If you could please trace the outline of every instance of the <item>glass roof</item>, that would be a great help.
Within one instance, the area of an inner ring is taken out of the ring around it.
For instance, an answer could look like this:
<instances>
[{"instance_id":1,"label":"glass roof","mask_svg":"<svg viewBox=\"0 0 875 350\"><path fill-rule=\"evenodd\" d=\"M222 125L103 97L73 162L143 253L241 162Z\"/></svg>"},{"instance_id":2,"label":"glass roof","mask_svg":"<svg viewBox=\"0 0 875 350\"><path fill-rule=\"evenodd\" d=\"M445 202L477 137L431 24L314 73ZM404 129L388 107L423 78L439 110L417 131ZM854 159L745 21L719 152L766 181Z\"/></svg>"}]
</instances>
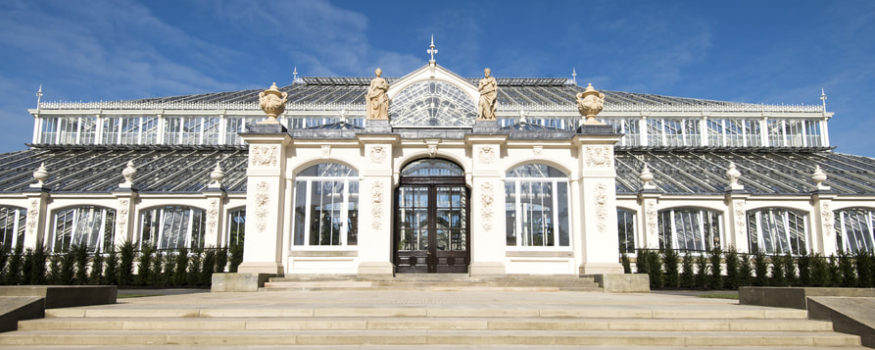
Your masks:
<instances>
[{"instance_id":1,"label":"glass roof","mask_svg":"<svg viewBox=\"0 0 875 350\"><path fill-rule=\"evenodd\" d=\"M462 90L446 82L434 80L430 80L415 83L401 91L392 99L389 110L390 118L394 127L432 127L436 126L459 127L469 127L473 125L476 114L474 103Z\"/></svg>"}]
</instances>

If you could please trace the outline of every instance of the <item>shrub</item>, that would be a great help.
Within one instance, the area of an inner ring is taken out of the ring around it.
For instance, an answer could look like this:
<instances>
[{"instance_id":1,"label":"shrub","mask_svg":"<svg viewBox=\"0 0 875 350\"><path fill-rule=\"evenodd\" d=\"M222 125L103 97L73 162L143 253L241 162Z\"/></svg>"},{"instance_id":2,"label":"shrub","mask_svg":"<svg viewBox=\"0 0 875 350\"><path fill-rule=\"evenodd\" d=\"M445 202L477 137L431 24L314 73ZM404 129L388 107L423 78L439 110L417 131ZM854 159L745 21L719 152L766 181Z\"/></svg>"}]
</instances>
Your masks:
<instances>
[{"instance_id":1,"label":"shrub","mask_svg":"<svg viewBox=\"0 0 875 350\"><path fill-rule=\"evenodd\" d=\"M839 268L841 275L841 282L840 286L845 287L856 287L856 279L854 265L852 259L843 252L839 253Z\"/></svg>"},{"instance_id":2,"label":"shrub","mask_svg":"<svg viewBox=\"0 0 875 350\"><path fill-rule=\"evenodd\" d=\"M647 267L647 258L648 250L638 250L636 255L636 259L635 263L636 267L636 273L649 273Z\"/></svg>"},{"instance_id":3,"label":"shrub","mask_svg":"<svg viewBox=\"0 0 875 350\"><path fill-rule=\"evenodd\" d=\"M741 264L739 268L739 273L738 286L750 286L752 282L753 278L751 266L750 261L750 254L743 254L741 257Z\"/></svg>"},{"instance_id":4,"label":"shrub","mask_svg":"<svg viewBox=\"0 0 875 350\"><path fill-rule=\"evenodd\" d=\"M772 267L771 272L771 285L776 286L786 286L787 284L785 279L783 257L779 255L773 255L771 258Z\"/></svg>"},{"instance_id":5,"label":"shrub","mask_svg":"<svg viewBox=\"0 0 875 350\"><path fill-rule=\"evenodd\" d=\"M64 252L61 260L60 279L60 283L64 285L72 285L74 282L74 274L75 272L74 267L76 260L75 252L72 248Z\"/></svg>"},{"instance_id":6,"label":"shrub","mask_svg":"<svg viewBox=\"0 0 875 350\"><path fill-rule=\"evenodd\" d=\"M189 258L187 249L183 248L178 251L176 258L176 262L175 269L173 277L173 284L176 286L184 286L187 281L187 276L186 271L188 266L188 262Z\"/></svg>"},{"instance_id":7,"label":"shrub","mask_svg":"<svg viewBox=\"0 0 875 350\"><path fill-rule=\"evenodd\" d=\"M222 273L226 271L227 266L228 262L228 248L222 248L218 250L216 257L216 272ZM628 260L628 255L627 258ZM631 272L626 272L629 273Z\"/></svg>"},{"instance_id":8,"label":"shrub","mask_svg":"<svg viewBox=\"0 0 875 350\"><path fill-rule=\"evenodd\" d=\"M230 263L229 272L237 272L238 266L242 263L243 259L243 254L244 250L242 244L232 244L230 250Z\"/></svg>"},{"instance_id":9,"label":"shrub","mask_svg":"<svg viewBox=\"0 0 875 350\"><path fill-rule=\"evenodd\" d=\"M857 272L858 286L862 288L867 288L873 286L872 281L872 255L869 254L868 251L862 250L856 251L855 257Z\"/></svg>"},{"instance_id":10,"label":"shrub","mask_svg":"<svg viewBox=\"0 0 875 350\"><path fill-rule=\"evenodd\" d=\"M201 280L202 256L202 251L198 250L195 250L188 260L190 260L189 265L187 276L187 284L190 286L197 286L201 285Z\"/></svg>"},{"instance_id":11,"label":"shrub","mask_svg":"<svg viewBox=\"0 0 875 350\"><path fill-rule=\"evenodd\" d=\"M661 259L659 253L655 252L649 252L647 255L647 261L648 271L651 287L653 289L661 289L663 286L663 273L661 268L662 264Z\"/></svg>"},{"instance_id":12,"label":"shrub","mask_svg":"<svg viewBox=\"0 0 875 350\"><path fill-rule=\"evenodd\" d=\"M808 254L808 252L804 252L802 255L797 258L797 265L799 278L798 281L799 285L804 286L811 286L811 258Z\"/></svg>"},{"instance_id":13,"label":"shrub","mask_svg":"<svg viewBox=\"0 0 875 350\"><path fill-rule=\"evenodd\" d=\"M707 260L703 254L696 257L696 261L697 269L695 279L695 287L701 289L705 289L707 286Z\"/></svg>"},{"instance_id":14,"label":"shrub","mask_svg":"<svg viewBox=\"0 0 875 350\"><path fill-rule=\"evenodd\" d=\"M724 288L733 290L737 289L740 284L739 277L738 254L734 246L728 249L725 255L726 271L726 277L724 283Z\"/></svg>"},{"instance_id":15,"label":"shrub","mask_svg":"<svg viewBox=\"0 0 875 350\"><path fill-rule=\"evenodd\" d=\"M114 246L110 246L108 252L106 260L106 267L104 275L107 284L114 285L118 285L119 272L118 269L118 256L117 251Z\"/></svg>"},{"instance_id":16,"label":"shrub","mask_svg":"<svg viewBox=\"0 0 875 350\"><path fill-rule=\"evenodd\" d=\"M788 251L782 259L783 264L784 278L786 284L792 286L797 285L798 281L796 273L796 265L794 260Z\"/></svg>"},{"instance_id":17,"label":"shrub","mask_svg":"<svg viewBox=\"0 0 875 350\"><path fill-rule=\"evenodd\" d=\"M49 260L50 270L48 279L51 284L62 284L61 271L61 264L62 256L59 254L53 254Z\"/></svg>"},{"instance_id":18,"label":"shrub","mask_svg":"<svg viewBox=\"0 0 875 350\"><path fill-rule=\"evenodd\" d=\"M664 283L665 287L672 288L678 288L679 284L679 273L678 269L679 257L677 252L671 248L670 245L665 248L663 261L664 265Z\"/></svg>"},{"instance_id":19,"label":"shrub","mask_svg":"<svg viewBox=\"0 0 875 350\"><path fill-rule=\"evenodd\" d=\"M118 286L130 286L134 284L133 268L133 264L135 256L135 247L132 242L128 240L124 243L120 249L119 277Z\"/></svg>"},{"instance_id":20,"label":"shrub","mask_svg":"<svg viewBox=\"0 0 875 350\"><path fill-rule=\"evenodd\" d=\"M5 283L5 276L2 275L6 267L6 265L9 259L10 253L9 246L5 244L0 243L0 283Z\"/></svg>"},{"instance_id":21,"label":"shrub","mask_svg":"<svg viewBox=\"0 0 875 350\"><path fill-rule=\"evenodd\" d=\"M89 279L92 284L107 284L103 275L104 261L104 257L100 252L96 252L92 257L92 262L91 271Z\"/></svg>"},{"instance_id":22,"label":"shrub","mask_svg":"<svg viewBox=\"0 0 875 350\"><path fill-rule=\"evenodd\" d=\"M21 283L22 261L24 252L23 249L23 244L19 244L14 250L9 260L9 263L5 279L7 284L13 285Z\"/></svg>"},{"instance_id":23,"label":"shrub","mask_svg":"<svg viewBox=\"0 0 875 350\"><path fill-rule=\"evenodd\" d=\"M24 256L22 268L21 281L20 279L21 284L28 284L32 277L32 270L34 262L33 261L33 249L28 248L25 253Z\"/></svg>"},{"instance_id":24,"label":"shrub","mask_svg":"<svg viewBox=\"0 0 875 350\"><path fill-rule=\"evenodd\" d=\"M39 285L46 284L47 280L47 267L46 265L48 257L48 253L45 247L42 243L38 243L36 247L33 251L32 273L29 283L35 285Z\"/></svg>"},{"instance_id":25,"label":"shrub","mask_svg":"<svg viewBox=\"0 0 875 350\"><path fill-rule=\"evenodd\" d=\"M837 257L835 255L831 255L828 261L824 258L823 261L826 268L826 277L823 286L840 286L842 282L842 278Z\"/></svg>"},{"instance_id":26,"label":"shrub","mask_svg":"<svg viewBox=\"0 0 875 350\"><path fill-rule=\"evenodd\" d=\"M816 287L822 287L830 285L830 269L825 259L819 254L815 254L811 259L811 284ZM834 261L834 257L830 259Z\"/></svg>"},{"instance_id":27,"label":"shrub","mask_svg":"<svg viewBox=\"0 0 875 350\"><path fill-rule=\"evenodd\" d=\"M138 270L136 281L137 284L143 286L149 284L152 272L150 270L152 267L152 261L154 249L150 244L144 244L141 249L139 256L138 263Z\"/></svg>"},{"instance_id":28,"label":"shrub","mask_svg":"<svg viewBox=\"0 0 875 350\"><path fill-rule=\"evenodd\" d=\"M176 257L171 251L167 251L165 256L163 280L164 284L169 286L174 284Z\"/></svg>"},{"instance_id":29,"label":"shrub","mask_svg":"<svg viewBox=\"0 0 875 350\"><path fill-rule=\"evenodd\" d=\"M714 247L710 252L709 256L711 273L708 276L708 282L709 288L714 289L722 289L721 262L722 252L719 247Z\"/></svg>"},{"instance_id":30,"label":"shrub","mask_svg":"<svg viewBox=\"0 0 875 350\"><path fill-rule=\"evenodd\" d=\"M201 270L201 275L200 280L202 285L211 285L211 277L214 272L216 268L216 249L210 249L205 252L203 260L203 267Z\"/></svg>"},{"instance_id":31,"label":"shrub","mask_svg":"<svg viewBox=\"0 0 875 350\"><path fill-rule=\"evenodd\" d=\"M625 275L626 274L630 274L631 272L630 260L628 256L625 252L622 252L621 257L621 263L623 267ZM219 262L219 258L222 254L220 252L217 256L217 266L222 266L218 264ZM221 268L217 271L222 272L223 268Z\"/></svg>"},{"instance_id":32,"label":"shrub","mask_svg":"<svg viewBox=\"0 0 875 350\"><path fill-rule=\"evenodd\" d=\"M158 251L152 260L152 266L149 277L148 284L154 287L160 287L165 284L164 279L164 275L162 272L164 257L162 253Z\"/></svg>"},{"instance_id":33,"label":"shrub","mask_svg":"<svg viewBox=\"0 0 875 350\"><path fill-rule=\"evenodd\" d=\"M72 252L74 257L76 269L75 278L75 284L88 284L88 278L87 271L88 257L87 246L83 245L75 245L70 249Z\"/></svg>"},{"instance_id":34,"label":"shrub","mask_svg":"<svg viewBox=\"0 0 875 350\"><path fill-rule=\"evenodd\" d=\"M768 285L768 265L766 261L766 255L762 251L758 250L754 252L754 257L753 261L754 265L754 270L756 275L753 282L753 286L764 286Z\"/></svg>"},{"instance_id":35,"label":"shrub","mask_svg":"<svg viewBox=\"0 0 875 350\"><path fill-rule=\"evenodd\" d=\"M693 263L693 259L689 251L686 251L682 259L682 271L680 277L680 284L681 288L685 288L689 289L694 287L694 280Z\"/></svg>"}]
</instances>

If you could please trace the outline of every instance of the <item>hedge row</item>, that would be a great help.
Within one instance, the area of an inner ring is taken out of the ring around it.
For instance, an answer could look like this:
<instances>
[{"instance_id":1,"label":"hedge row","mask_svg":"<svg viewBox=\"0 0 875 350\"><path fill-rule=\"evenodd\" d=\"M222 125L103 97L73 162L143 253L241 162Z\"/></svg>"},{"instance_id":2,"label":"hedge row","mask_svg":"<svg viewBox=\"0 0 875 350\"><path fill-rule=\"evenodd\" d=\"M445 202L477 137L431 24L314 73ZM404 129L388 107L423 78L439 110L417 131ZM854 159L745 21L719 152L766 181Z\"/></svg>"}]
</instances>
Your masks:
<instances>
[{"instance_id":1,"label":"hedge row","mask_svg":"<svg viewBox=\"0 0 875 350\"><path fill-rule=\"evenodd\" d=\"M139 252L131 242L126 242L120 248L112 247L101 253L90 253L85 246L74 246L66 252L51 254L42 245L24 250L20 245L11 251L8 247L0 244L0 284L11 285L22 285L59 284L63 285L82 284L108 284L129 287L137 286L146 287L203 287L211 285L211 273L225 271L236 272L238 266L242 261L243 245L233 245L229 248L213 248L189 251L185 249L175 250L157 250L151 246L145 246Z\"/></svg>"},{"instance_id":2,"label":"hedge row","mask_svg":"<svg viewBox=\"0 0 875 350\"><path fill-rule=\"evenodd\" d=\"M841 253L837 256L825 257L819 254L798 256L784 255L768 255L762 252L751 254L740 254L734 248L725 252L717 248L711 251L694 256L688 251L681 256L679 252L672 249L658 250L639 250L635 260L636 272L649 274L651 289L736 289L740 286L792 286L815 287L857 287L868 288L875 287L875 257L872 252L860 251L850 255ZM626 273L632 273L631 260L625 253L620 257Z\"/></svg>"}]
</instances>

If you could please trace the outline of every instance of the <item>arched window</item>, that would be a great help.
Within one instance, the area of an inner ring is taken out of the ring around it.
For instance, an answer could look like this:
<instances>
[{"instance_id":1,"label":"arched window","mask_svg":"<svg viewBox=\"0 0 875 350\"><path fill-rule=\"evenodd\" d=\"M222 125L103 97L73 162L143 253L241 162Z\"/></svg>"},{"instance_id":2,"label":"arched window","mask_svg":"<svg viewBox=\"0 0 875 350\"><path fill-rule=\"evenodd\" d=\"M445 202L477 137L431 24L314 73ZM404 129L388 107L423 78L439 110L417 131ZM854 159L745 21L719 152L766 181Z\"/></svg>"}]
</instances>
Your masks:
<instances>
[{"instance_id":1,"label":"arched window","mask_svg":"<svg viewBox=\"0 0 875 350\"><path fill-rule=\"evenodd\" d=\"M333 163L322 163L307 168L299 173L295 179L295 203L294 244L300 246L340 246L357 244L358 186L358 173L353 169L341 164Z\"/></svg>"},{"instance_id":2,"label":"arched window","mask_svg":"<svg viewBox=\"0 0 875 350\"><path fill-rule=\"evenodd\" d=\"M412 84L401 91L393 98L389 108L390 119L394 127L415 126L421 127L432 126L471 126L476 116L476 108L470 96L457 87L449 83L437 80L428 80Z\"/></svg>"},{"instance_id":3,"label":"arched window","mask_svg":"<svg viewBox=\"0 0 875 350\"><path fill-rule=\"evenodd\" d=\"M204 245L205 223L206 216L204 210L185 206L166 206L148 209L141 211L141 230L138 243L140 248L145 244L151 244L158 249L202 249Z\"/></svg>"},{"instance_id":4,"label":"arched window","mask_svg":"<svg viewBox=\"0 0 875 350\"><path fill-rule=\"evenodd\" d=\"M24 243L26 216L26 209L14 207L0 206L0 239L3 246L10 249Z\"/></svg>"},{"instance_id":5,"label":"arched window","mask_svg":"<svg viewBox=\"0 0 875 350\"><path fill-rule=\"evenodd\" d=\"M763 208L755 210L748 211L748 238L750 252L761 251L767 254L802 254L807 251L807 213L783 208Z\"/></svg>"},{"instance_id":6,"label":"arched window","mask_svg":"<svg viewBox=\"0 0 875 350\"><path fill-rule=\"evenodd\" d=\"M716 211L698 208L673 208L660 211L658 216L659 234L659 245L661 249L669 245L674 249L697 251L711 250L715 247L721 247L721 214Z\"/></svg>"},{"instance_id":7,"label":"arched window","mask_svg":"<svg viewBox=\"0 0 875 350\"><path fill-rule=\"evenodd\" d=\"M244 243L245 233L245 228L246 212L245 208L240 208L229 211L228 232L226 246L229 247L239 245Z\"/></svg>"},{"instance_id":8,"label":"arched window","mask_svg":"<svg viewBox=\"0 0 875 350\"><path fill-rule=\"evenodd\" d=\"M569 246L569 204L568 181L567 176L558 170L549 166L541 164L527 164L515 168L507 172L505 182L506 206L506 246L529 247L542 247Z\"/></svg>"},{"instance_id":9,"label":"arched window","mask_svg":"<svg viewBox=\"0 0 875 350\"><path fill-rule=\"evenodd\" d=\"M618 228L619 252L634 253L635 251L635 237L637 229L636 216L636 212L632 210L617 208Z\"/></svg>"},{"instance_id":10,"label":"arched window","mask_svg":"<svg viewBox=\"0 0 875 350\"><path fill-rule=\"evenodd\" d=\"M86 246L89 252L104 251L113 244L115 224L115 210L103 207L93 206L81 206L56 210L53 217L53 225L48 247L51 252L65 252L73 246Z\"/></svg>"},{"instance_id":11,"label":"arched window","mask_svg":"<svg viewBox=\"0 0 875 350\"><path fill-rule=\"evenodd\" d=\"M841 251L847 252L868 251L872 252L875 248L875 210L868 208L850 208L834 211L837 248Z\"/></svg>"}]
</instances>

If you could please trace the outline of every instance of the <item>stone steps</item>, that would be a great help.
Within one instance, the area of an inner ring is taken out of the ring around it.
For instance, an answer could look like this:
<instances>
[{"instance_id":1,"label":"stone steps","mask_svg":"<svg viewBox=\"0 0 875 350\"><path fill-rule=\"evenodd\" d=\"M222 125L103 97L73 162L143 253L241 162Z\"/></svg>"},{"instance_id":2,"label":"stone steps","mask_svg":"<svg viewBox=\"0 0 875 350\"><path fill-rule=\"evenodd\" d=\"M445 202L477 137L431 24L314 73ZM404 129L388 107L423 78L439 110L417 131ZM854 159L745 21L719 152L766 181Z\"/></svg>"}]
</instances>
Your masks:
<instances>
[{"instance_id":1,"label":"stone steps","mask_svg":"<svg viewBox=\"0 0 875 350\"><path fill-rule=\"evenodd\" d=\"M370 277L338 275L296 275L270 278L261 291L312 291L335 290L419 290L426 289L438 291L587 291L602 291L601 287L590 277L566 276L547 276L529 275L486 277L471 277L466 274L399 274L394 277Z\"/></svg>"},{"instance_id":2,"label":"stone steps","mask_svg":"<svg viewBox=\"0 0 875 350\"><path fill-rule=\"evenodd\" d=\"M361 318L357 317L327 318L296 317L282 318L151 318L144 319L94 318L52 318L23 321L19 322L19 330L174 330L366 330L407 330L411 329L430 330L581 330L592 331L599 330L684 332L689 331L718 331L735 332L758 331L809 332L831 332L832 326L831 322L794 319L770 319L766 320L744 319L727 320L675 319L668 321L660 319L593 319L571 318L425 318L413 317L383 318Z\"/></svg>"},{"instance_id":3,"label":"stone steps","mask_svg":"<svg viewBox=\"0 0 875 350\"><path fill-rule=\"evenodd\" d=\"M233 331L136 331L68 330L10 332L0 335L0 345L139 345L162 344L185 345L326 345L385 344L407 345L428 344L449 344L472 345L482 344L571 345L683 346L814 346L825 347L860 346L859 337L831 332L654 332L632 331L527 331L429 330L319 330L293 331L284 330L272 331L261 330Z\"/></svg>"},{"instance_id":4,"label":"stone steps","mask_svg":"<svg viewBox=\"0 0 875 350\"><path fill-rule=\"evenodd\" d=\"M237 345L231 346L211 345L207 348L214 350L236 350L241 349L264 350L283 350L287 349L302 350L478 350L482 349L501 350L580 350L581 346L573 345L512 345L508 344L494 345L427 345L418 344L416 345L289 345ZM19 349L23 348L31 350L67 350L71 349L84 350L154 350L159 349L188 350L203 349L203 346L191 345L36 345L23 347L19 345L4 346L0 344L0 349ZM774 350L774 346L714 347L708 346L707 350ZM689 350L691 347L677 346L635 346L634 350ZM607 346L587 346L586 349L611 350L628 350L630 346ZM819 350L825 347L803 346L780 347L783 350ZM859 346L840 347L840 349L857 350L870 350L870 348Z\"/></svg>"}]
</instances>

